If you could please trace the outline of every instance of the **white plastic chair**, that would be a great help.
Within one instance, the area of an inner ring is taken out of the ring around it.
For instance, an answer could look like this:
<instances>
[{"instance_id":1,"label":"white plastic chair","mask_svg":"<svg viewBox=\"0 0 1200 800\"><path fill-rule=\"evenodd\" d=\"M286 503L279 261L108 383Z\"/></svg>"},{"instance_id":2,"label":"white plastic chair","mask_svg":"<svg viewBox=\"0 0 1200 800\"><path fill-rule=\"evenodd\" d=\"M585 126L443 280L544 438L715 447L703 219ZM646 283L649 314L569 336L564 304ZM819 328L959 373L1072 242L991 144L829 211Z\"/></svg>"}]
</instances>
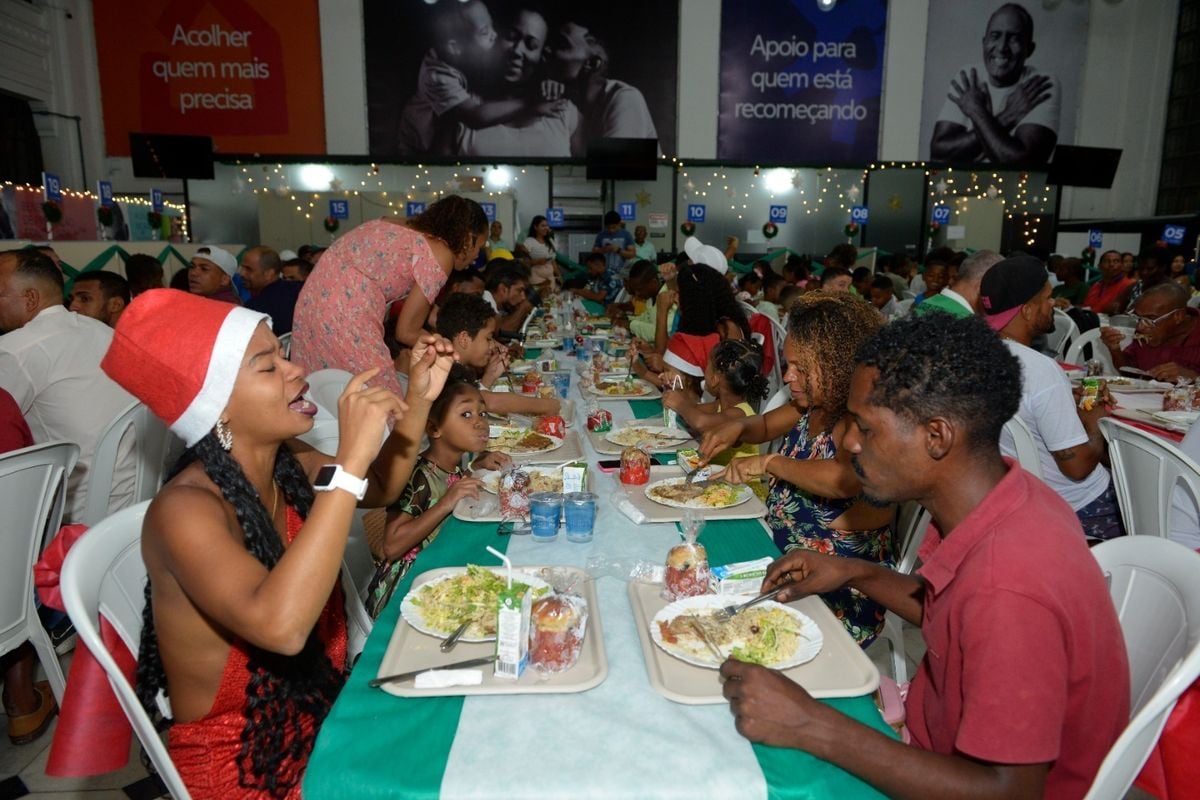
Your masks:
<instances>
[{"instance_id":1,"label":"white plastic chair","mask_svg":"<svg viewBox=\"0 0 1200 800\"><path fill-rule=\"evenodd\" d=\"M114 473L118 462L133 452L135 463L134 492L128 504L151 499L161 486L167 466L166 462L174 436L161 421L142 403L136 401L119 414L101 434L92 461L87 484L87 501L81 522L90 526L96 524L109 515ZM133 437L126 441L127 434Z\"/></svg>"},{"instance_id":2,"label":"white plastic chair","mask_svg":"<svg viewBox=\"0 0 1200 800\"><path fill-rule=\"evenodd\" d=\"M901 574L911 574L915 568L919 550L932 522L931 514L914 500L901 505L897 511L896 534L895 542L897 551L900 555L896 565L896 571ZM908 681L908 665L903 633L903 620L891 611L886 613L884 627L879 637L888 642L891 655L893 679L899 684Z\"/></svg>"},{"instance_id":3,"label":"white plastic chair","mask_svg":"<svg viewBox=\"0 0 1200 800\"><path fill-rule=\"evenodd\" d=\"M916 297L910 297L898 301L898 310L895 316L896 319L907 317L910 313Z\"/></svg>"},{"instance_id":4,"label":"white plastic chair","mask_svg":"<svg viewBox=\"0 0 1200 800\"><path fill-rule=\"evenodd\" d=\"M57 442L36 445L0 455L0 508L4 509L0 531L0 655L10 652L27 641L32 644L45 671L53 693L61 705L65 681L54 647L40 620L35 606L32 568L48 539L58 532L63 513L67 479L79 456L80 448L73 443Z\"/></svg>"},{"instance_id":5,"label":"white plastic chair","mask_svg":"<svg viewBox=\"0 0 1200 800\"><path fill-rule=\"evenodd\" d=\"M748 320L753 315L759 312L757 308L751 304L743 300L737 300L740 306L746 315Z\"/></svg>"},{"instance_id":6,"label":"white plastic chair","mask_svg":"<svg viewBox=\"0 0 1200 800\"><path fill-rule=\"evenodd\" d=\"M1073 340L1066 352L1064 360L1072 364L1084 365L1086 360L1083 354L1083 348L1091 344L1092 358L1101 362L1104 368L1103 374L1116 376L1117 372L1107 348L1100 339L1100 328L1092 330L1082 333Z\"/></svg>"},{"instance_id":7,"label":"white plastic chair","mask_svg":"<svg viewBox=\"0 0 1200 800\"><path fill-rule=\"evenodd\" d=\"M64 563L60 584L67 611L79 635L104 671L119 703L159 775L173 798L186 800L190 796L151 720L138 699L133 686L128 682L100 637L100 616L105 617L133 654L139 651L147 573L141 554L140 542L143 521L149 505L148 500L122 510L100 522L74 544ZM343 565L341 577L348 620L348 649L351 660L357 656L370 629L370 622ZM169 704L162 702L164 712L169 711Z\"/></svg>"},{"instance_id":8,"label":"white plastic chair","mask_svg":"<svg viewBox=\"0 0 1200 800\"><path fill-rule=\"evenodd\" d=\"M1024 469L1040 479L1044 477L1038 447L1031 433L1025 424L1017 415L1004 424L1004 430L1012 440L1017 460Z\"/></svg>"},{"instance_id":9,"label":"white plastic chair","mask_svg":"<svg viewBox=\"0 0 1200 800\"><path fill-rule=\"evenodd\" d=\"M1191 308L1200 308L1200 294L1196 294L1189 299L1186 305Z\"/></svg>"},{"instance_id":10,"label":"white plastic chair","mask_svg":"<svg viewBox=\"0 0 1200 800\"><path fill-rule=\"evenodd\" d=\"M1046 346L1053 358L1060 359L1064 357L1067 347L1079 334L1078 326L1070 316L1060 309L1054 308L1054 331L1047 335Z\"/></svg>"},{"instance_id":11,"label":"white plastic chair","mask_svg":"<svg viewBox=\"0 0 1200 800\"><path fill-rule=\"evenodd\" d=\"M338 400L353 376L350 372L338 369L322 369L312 373L306 378L309 385L309 396L318 407L317 421L331 419L336 421L338 413Z\"/></svg>"},{"instance_id":12,"label":"white plastic chair","mask_svg":"<svg viewBox=\"0 0 1200 800\"><path fill-rule=\"evenodd\" d=\"M1095 800L1123 797L1144 765L1180 695L1200 676L1200 554L1175 542L1154 537L1128 536L1102 542L1091 551L1105 573L1124 636L1131 672L1131 720L1100 766L1086 799Z\"/></svg>"},{"instance_id":13,"label":"white plastic chair","mask_svg":"<svg viewBox=\"0 0 1200 800\"><path fill-rule=\"evenodd\" d=\"M759 414L764 415L790 402L791 398L790 389L786 385L782 386L771 395L762 408ZM783 440L783 437L761 444L759 449L766 453L771 453L778 452Z\"/></svg>"},{"instance_id":14,"label":"white plastic chair","mask_svg":"<svg viewBox=\"0 0 1200 800\"><path fill-rule=\"evenodd\" d=\"M1177 486L1200 508L1200 464L1161 437L1138 429L1109 417L1100 420L1101 432L1108 443L1115 490L1125 529L1129 534L1168 537L1171 530L1172 502Z\"/></svg>"},{"instance_id":15,"label":"white plastic chair","mask_svg":"<svg viewBox=\"0 0 1200 800\"><path fill-rule=\"evenodd\" d=\"M278 340L284 354L285 358L290 358L290 351L292 336L292 332L286 333L278 336Z\"/></svg>"}]
</instances>

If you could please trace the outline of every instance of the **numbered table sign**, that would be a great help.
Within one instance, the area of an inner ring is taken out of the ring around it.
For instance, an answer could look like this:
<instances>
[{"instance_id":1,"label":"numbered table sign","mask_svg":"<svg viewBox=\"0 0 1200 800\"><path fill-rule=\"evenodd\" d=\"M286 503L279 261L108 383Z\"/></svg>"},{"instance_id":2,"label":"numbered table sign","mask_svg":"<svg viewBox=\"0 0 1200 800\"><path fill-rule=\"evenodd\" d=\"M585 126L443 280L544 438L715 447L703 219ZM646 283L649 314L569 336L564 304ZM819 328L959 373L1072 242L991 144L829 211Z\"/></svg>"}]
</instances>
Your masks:
<instances>
[{"instance_id":1,"label":"numbered table sign","mask_svg":"<svg viewBox=\"0 0 1200 800\"><path fill-rule=\"evenodd\" d=\"M406 203L406 216L411 217L418 216L424 212L426 208L426 204L424 202L416 201L410 201Z\"/></svg>"},{"instance_id":2,"label":"numbered table sign","mask_svg":"<svg viewBox=\"0 0 1200 800\"><path fill-rule=\"evenodd\" d=\"M1183 242L1186 231L1184 225L1169 225L1164 226L1162 238L1163 242L1172 246L1180 246Z\"/></svg>"},{"instance_id":3,"label":"numbered table sign","mask_svg":"<svg viewBox=\"0 0 1200 800\"><path fill-rule=\"evenodd\" d=\"M932 210L931 221L940 225L944 225L948 223L950 219L951 213L949 206L943 205L937 205Z\"/></svg>"},{"instance_id":4,"label":"numbered table sign","mask_svg":"<svg viewBox=\"0 0 1200 800\"><path fill-rule=\"evenodd\" d=\"M151 204L153 212L161 213L163 209L163 195L161 189L152 188L150 194Z\"/></svg>"},{"instance_id":5,"label":"numbered table sign","mask_svg":"<svg viewBox=\"0 0 1200 800\"><path fill-rule=\"evenodd\" d=\"M97 184L97 193L101 207L109 208L113 206L113 202L112 185L110 181L104 180L100 180Z\"/></svg>"},{"instance_id":6,"label":"numbered table sign","mask_svg":"<svg viewBox=\"0 0 1200 800\"><path fill-rule=\"evenodd\" d=\"M692 223L697 224L704 224L706 216L706 206L703 204L689 204L687 207L687 220Z\"/></svg>"},{"instance_id":7,"label":"numbered table sign","mask_svg":"<svg viewBox=\"0 0 1200 800\"><path fill-rule=\"evenodd\" d=\"M785 205L771 205L769 208L769 221L776 224L785 224L787 221L787 215L788 207Z\"/></svg>"},{"instance_id":8,"label":"numbered table sign","mask_svg":"<svg viewBox=\"0 0 1200 800\"><path fill-rule=\"evenodd\" d=\"M62 203L61 180L55 173L43 172L42 175L44 195L44 200L46 201Z\"/></svg>"},{"instance_id":9,"label":"numbered table sign","mask_svg":"<svg viewBox=\"0 0 1200 800\"><path fill-rule=\"evenodd\" d=\"M548 208L546 212L546 218L548 223L551 228L562 228L565 224L565 213L563 208L558 207Z\"/></svg>"},{"instance_id":10,"label":"numbered table sign","mask_svg":"<svg viewBox=\"0 0 1200 800\"><path fill-rule=\"evenodd\" d=\"M617 211L622 221L635 221L637 217L637 204L634 202L622 202L617 204Z\"/></svg>"},{"instance_id":11,"label":"numbered table sign","mask_svg":"<svg viewBox=\"0 0 1200 800\"><path fill-rule=\"evenodd\" d=\"M1088 243L1090 248L1101 248L1103 241L1103 232L1098 229L1089 229L1088 234Z\"/></svg>"},{"instance_id":12,"label":"numbered table sign","mask_svg":"<svg viewBox=\"0 0 1200 800\"><path fill-rule=\"evenodd\" d=\"M851 211L851 221L857 224L862 225L867 224L869 215L867 206L854 206Z\"/></svg>"},{"instance_id":13,"label":"numbered table sign","mask_svg":"<svg viewBox=\"0 0 1200 800\"><path fill-rule=\"evenodd\" d=\"M480 205L489 221L495 221L496 217L496 204L491 202L481 202Z\"/></svg>"},{"instance_id":14,"label":"numbered table sign","mask_svg":"<svg viewBox=\"0 0 1200 800\"><path fill-rule=\"evenodd\" d=\"M349 200L329 200L329 216L337 220L347 220L349 217Z\"/></svg>"}]
</instances>

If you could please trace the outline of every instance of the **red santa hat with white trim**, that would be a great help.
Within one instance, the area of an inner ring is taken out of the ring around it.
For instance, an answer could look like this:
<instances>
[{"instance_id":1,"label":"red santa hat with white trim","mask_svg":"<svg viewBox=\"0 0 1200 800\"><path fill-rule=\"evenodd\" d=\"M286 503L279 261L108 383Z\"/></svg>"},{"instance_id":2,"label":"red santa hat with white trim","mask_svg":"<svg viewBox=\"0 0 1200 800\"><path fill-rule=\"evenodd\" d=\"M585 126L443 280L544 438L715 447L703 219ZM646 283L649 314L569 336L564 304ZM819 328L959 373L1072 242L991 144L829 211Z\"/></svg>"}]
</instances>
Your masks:
<instances>
[{"instance_id":1,"label":"red santa hat with white trim","mask_svg":"<svg viewBox=\"0 0 1200 800\"><path fill-rule=\"evenodd\" d=\"M246 350L259 322L271 323L269 316L235 305L171 289L153 289L140 294L120 316L109 348L100 366L107 375L140 400L191 447L213 429L228 402Z\"/></svg>"}]
</instances>

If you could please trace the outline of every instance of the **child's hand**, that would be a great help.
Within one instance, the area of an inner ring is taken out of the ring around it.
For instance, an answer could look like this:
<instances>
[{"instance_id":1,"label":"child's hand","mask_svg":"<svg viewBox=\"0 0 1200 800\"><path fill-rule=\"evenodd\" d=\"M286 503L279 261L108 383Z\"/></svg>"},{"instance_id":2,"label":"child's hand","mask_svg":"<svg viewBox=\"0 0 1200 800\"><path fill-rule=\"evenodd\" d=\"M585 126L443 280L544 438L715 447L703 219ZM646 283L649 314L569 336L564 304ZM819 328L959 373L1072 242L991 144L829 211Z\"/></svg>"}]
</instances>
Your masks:
<instances>
[{"instance_id":1,"label":"child's hand","mask_svg":"<svg viewBox=\"0 0 1200 800\"><path fill-rule=\"evenodd\" d=\"M508 454L492 451L488 451L479 455L472 463L472 469L477 470L501 470L508 466L512 463L512 459Z\"/></svg>"},{"instance_id":2,"label":"child's hand","mask_svg":"<svg viewBox=\"0 0 1200 800\"><path fill-rule=\"evenodd\" d=\"M445 383L451 368L458 358L450 341L434 333L420 336L413 348L410 366L409 396L414 396L430 402L436 399Z\"/></svg>"},{"instance_id":3,"label":"child's hand","mask_svg":"<svg viewBox=\"0 0 1200 800\"><path fill-rule=\"evenodd\" d=\"M483 486L483 482L476 478L461 478L450 487L445 495L439 500L439 504L445 503L452 507L464 498L477 499Z\"/></svg>"},{"instance_id":4,"label":"child's hand","mask_svg":"<svg viewBox=\"0 0 1200 800\"><path fill-rule=\"evenodd\" d=\"M678 390L668 390L663 391L662 402L666 408L678 411L686 404L685 392Z\"/></svg>"},{"instance_id":5,"label":"child's hand","mask_svg":"<svg viewBox=\"0 0 1200 800\"><path fill-rule=\"evenodd\" d=\"M540 91L541 99L545 101L555 101L565 98L566 90L566 86L561 82L550 79L544 79L540 85Z\"/></svg>"}]
</instances>

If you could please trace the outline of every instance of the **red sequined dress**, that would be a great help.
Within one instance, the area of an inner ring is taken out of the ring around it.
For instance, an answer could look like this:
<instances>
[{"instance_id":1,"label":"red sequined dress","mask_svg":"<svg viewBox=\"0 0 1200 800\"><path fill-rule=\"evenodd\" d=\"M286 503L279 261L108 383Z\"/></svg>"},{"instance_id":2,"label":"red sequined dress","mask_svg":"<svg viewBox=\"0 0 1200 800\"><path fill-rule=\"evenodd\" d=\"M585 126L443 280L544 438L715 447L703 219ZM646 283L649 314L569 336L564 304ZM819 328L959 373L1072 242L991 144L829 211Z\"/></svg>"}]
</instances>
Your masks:
<instances>
[{"instance_id":1,"label":"red sequined dress","mask_svg":"<svg viewBox=\"0 0 1200 800\"><path fill-rule=\"evenodd\" d=\"M205 716L195 721L173 725L168 732L168 750L176 767L193 798L268 798L270 794L239 787L237 760L245 721L246 687L251 675L247 667L249 655L247 643L236 638L231 647L212 707ZM335 668L342 672L345 668L347 653L347 629L341 586L336 584L317 623L317 631ZM307 756L303 762L282 764L280 772L295 773L297 779L287 798L300 798L300 776L306 765ZM287 510L287 540L290 545L304 521L290 506ZM317 726L306 716L301 724L309 743L306 752L311 751L311 740L315 740Z\"/></svg>"}]
</instances>

